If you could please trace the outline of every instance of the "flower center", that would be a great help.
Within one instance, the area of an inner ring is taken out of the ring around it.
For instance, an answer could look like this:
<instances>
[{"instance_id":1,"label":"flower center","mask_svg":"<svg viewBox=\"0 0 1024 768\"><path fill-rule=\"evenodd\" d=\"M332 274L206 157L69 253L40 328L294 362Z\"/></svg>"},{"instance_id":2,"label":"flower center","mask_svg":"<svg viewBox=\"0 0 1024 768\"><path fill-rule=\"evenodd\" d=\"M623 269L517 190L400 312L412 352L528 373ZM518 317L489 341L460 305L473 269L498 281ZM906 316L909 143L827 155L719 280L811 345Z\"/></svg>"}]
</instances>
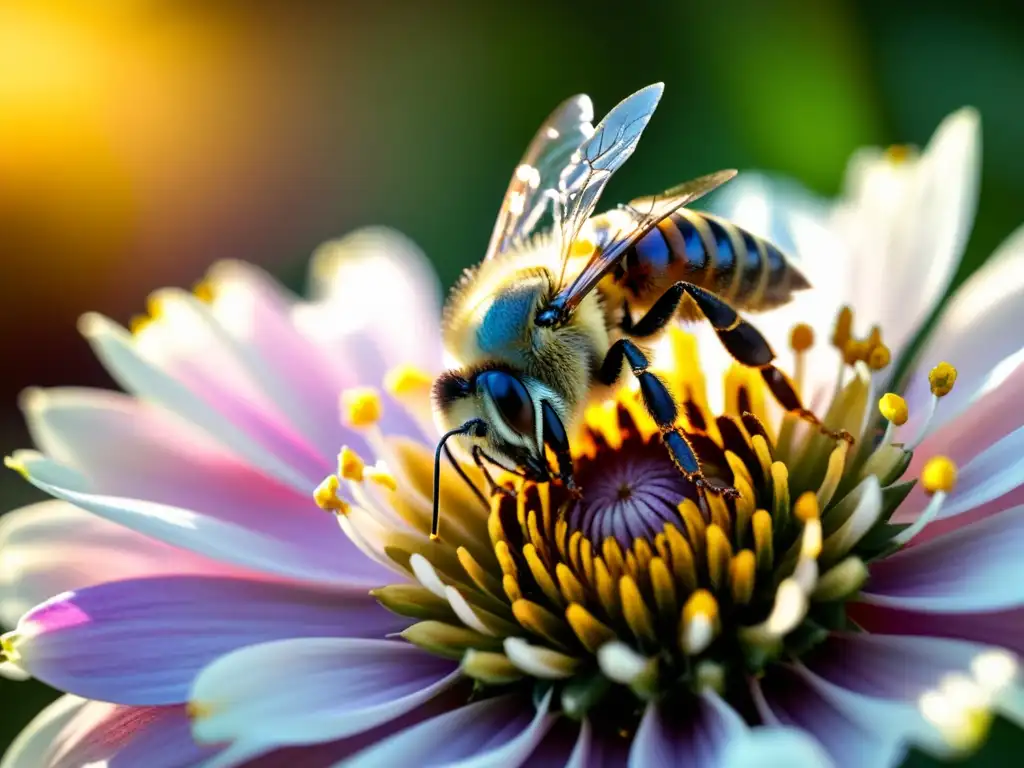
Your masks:
<instances>
[{"instance_id":1,"label":"flower center","mask_svg":"<svg viewBox=\"0 0 1024 768\"><path fill-rule=\"evenodd\" d=\"M579 532L592 541L601 541L610 536L615 538L622 547L629 547L635 539L647 539L651 545L665 524L678 520L677 506L683 498L697 499L696 489L677 470L656 438L644 440L634 428L618 451L611 451L607 444L592 458L582 457L577 463L577 482L585 491L583 498L570 504L564 513L569 534Z\"/></svg>"},{"instance_id":2,"label":"flower center","mask_svg":"<svg viewBox=\"0 0 1024 768\"><path fill-rule=\"evenodd\" d=\"M669 365L658 371L681 400L679 427L687 433L709 484L735 487L737 498L699 491L675 469L637 392L622 388L613 401L590 408L573 443L576 476L583 498L573 498L563 486L508 479L515 494L494 493L485 509L463 483L483 482L470 466L460 474L446 467L441 475L442 528L438 539L428 538L433 453L424 448L390 448L370 418L362 421L389 466L366 467L348 448L340 455L339 471L317 489L316 502L342 516L342 526L361 545L392 561L419 584L398 584L373 591L383 605L416 621L401 636L428 651L460 660L463 672L485 687L500 688L544 680L558 685L561 709L574 716L586 714L630 729L638 701L668 695L685 698L709 686L739 704L748 696L748 680L776 663L800 657L834 630L850 629L845 606L866 581L871 562L899 548L933 517L956 480L956 468L945 458L928 462L921 481L933 501L913 526L893 525L888 520L914 484L900 481L919 437L898 442L908 405L892 393L877 404L888 425L884 432L871 416L872 379L889 361L877 329L865 340L852 339L852 313L843 311L833 340L843 364L841 379L823 419L828 430L858 435L856 444L835 440L788 414L773 429L765 386L756 372L734 366L724 375L726 409L717 416L710 411L693 338L673 330ZM933 409L954 384L956 371L944 363L932 372ZM392 396L422 416L427 401L420 385L407 392L387 386ZM804 352L814 343L810 328L800 327L793 332L798 387ZM364 391L342 399L349 413L374 400ZM364 516L383 492L391 494L378 512ZM608 695L622 685L632 696Z\"/></svg>"}]
</instances>

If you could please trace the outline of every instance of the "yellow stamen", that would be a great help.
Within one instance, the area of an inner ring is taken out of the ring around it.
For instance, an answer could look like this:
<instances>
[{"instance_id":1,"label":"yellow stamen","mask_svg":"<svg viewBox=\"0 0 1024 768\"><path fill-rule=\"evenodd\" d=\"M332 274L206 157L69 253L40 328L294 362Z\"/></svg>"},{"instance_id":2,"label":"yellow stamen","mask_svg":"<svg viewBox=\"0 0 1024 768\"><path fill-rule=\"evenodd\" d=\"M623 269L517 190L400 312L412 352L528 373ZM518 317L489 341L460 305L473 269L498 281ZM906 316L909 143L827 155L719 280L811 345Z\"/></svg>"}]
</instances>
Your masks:
<instances>
[{"instance_id":1,"label":"yellow stamen","mask_svg":"<svg viewBox=\"0 0 1024 768\"><path fill-rule=\"evenodd\" d=\"M709 577L712 585L717 589L723 588L728 574L729 564L732 558L732 547L723 529L717 525L713 524L707 527L706 539L707 547L707 562Z\"/></svg>"},{"instance_id":2,"label":"yellow stamen","mask_svg":"<svg viewBox=\"0 0 1024 768\"><path fill-rule=\"evenodd\" d=\"M214 301L216 294L216 290L215 285L212 280L205 278L194 284L192 291L195 296L201 301L208 304Z\"/></svg>"},{"instance_id":3,"label":"yellow stamen","mask_svg":"<svg viewBox=\"0 0 1024 768\"><path fill-rule=\"evenodd\" d=\"M773 524L772 517L764 508L755 512L752 519L756 558L758 570L767 571L771 569L773 564Z\"/></svg>"},{"instance_id":4,"label":"yellow stamen","mask_svg":"<svg viewBox=\"0 0 1024 768\"><path fill-rule=\"evenodd\" d=\"M326 511L330 511L339 514L346 514L349 510L349 504L337 494L340 487L340 481L337 475L328 475L316 488L313 494L314 500L318 507Z\"/></svg>"},{"instance_id":5,"label":"yellow stamen","mask_svg":"<svg viewBox=\"0 0 1024 768\"><path fill-rule=\"evenodd\" d=\"M363 471L364 476L369 480L393 492L397 490L397 481L383 462L378 462L374 467L366 467Z\"/></svg>"},{"instance_id":6,"label":"yellow stamen","mask_svg":"<svg viewBox=\"0 0 1024 768\"><path fill-rule=\"evenodd\" d=\"M793 508L794 514L799 521L805 523L813 519L819 519L820 511L818 500L814 492L806 491L796 501Z\"/></svg>"},{"instance_id":7,"label":"yellow stamen","mask_svg":"<svg viewBox=\"0 0 1024 768\"><path fill-rule=\"evenodd\" d=\"M378 392L373 387L356 387L344 391L341 396L341 403L345 421L350 426L358 428L370 426L378 422L382 414L382 403Z\"/></svg>"},{"instance_id":8,"label":"yellow stamen","mask_svg":"<svg viewBox=\"0 0 1024 768\"><path fill-rule=\"evenodd\" d=\"M742 550L731 560L729 569L733 603L744 604L749 602L753 594L755 582L756 560L754 553L750 550Z\"/></svg>"},{"instance_id":9,"label":"yellow stamen","mask_svg":"<svg viewBox=\"0 0 1024 768\"><path fill-rule=\"evenodd\" d=\"M937 397L942 397L948 394L952 389L955 383L957 376L957 371L955 367L946 362L941 362L931 370L928 377L932 393Z\"/></svg>"},{"instance_id":10,"label":"yellow stamen","mask_svg":"<svg viewBox=\"0 0 1024 768\"><path fill-rule=\"evenodd\" d=\"M363 480L364 476L365 463L357 453L348 447L344 446L338 456L338 465L339 469L338 473L343 479L359 482Z\"/></svg>"},{"instance_id":11,"label":"yellow stamen","mask_svg":"<svg viewBox=\"0 0 1024 768\"><path fill-rule=\"evenodd\" d=\"M4 466L20 474L23 478L27 479L29 478L29 474L24 462L13 456L5 456L3 460Z\"/></svg>"},{"instance_id":12,"label":"yellow stamen","mask_svg":"<svg viewBox=\"0 0 1024 768\"><path fill-rule=\"evenodd\" d=\"M648 571L655 600L660 615L667 621L671 621L678 613L678 608L675 582L667 564L661 557L653 557L650 563Z\"/></svg>"},{"instance_id":13,"label":"yellow stamen","mask_svg":"<svg viewBox=\"0 0 1024 768\"><path fill-rule=\"evenodd\" d=\"M522 553L533 577L547 598L555 605L561 607L563 603L562 595L551 576L544 563L538 555L537 550L533 544L524 544Z\"/></svg>"},{"instance_id":14,"label":"yellow stamen","mask_svg":"<svg viewBox=\"0 0 1024 768\"><path fill-rule=\"evenodd\" d=\"M686 499L677 506L685 527L688 539L697 554L702 553L706 525L702 514L694 502L690 499ZM665 533L670 534L668 526Z\"/></svg>"},{"instance_id":15,"label":"yellow stamen","mask_svg":"<svg viewBox=\"0 0 1024 768\"><path fill-rule=\"evenodd\" d=\"M774 462L770 468L770 474L773 486L773 514L771 518L774 528L781 530L786 528L790 518L790 508L789 475L787 466L782 462Z\"/></svg>"},{"instance_id":16,"label":"yellow stamen","mask_svg":"<svg viewBox=\"0 0 1024 768\"><path fill-rule=\"evenodd\" d=\"M909 414L906 402L901 396L893 393L886 393L880 399L878 405L880 412L885 419L896 426L902 426L908 419Z\"/></svg>"},{"instance_id":17,"label":"yellow stamen","mask_svg":"<svg viewBox=\"0 0 1024 768\"><path fill-rule=\"evenodd\" d=\"M566 618L569 624L586 649L592 653L596 653L600 647L616 638L615 632L600 621L580 604L572 603L566 610Z\"/></svg>"},{"instance_id":18,"label":"yellow stamen","mask_svg":"<svg viewBox=\"0 0 1024 768\"><path fill-rule=\"evenodd\" d=\"M619 594L625 619L631 630L638 640L655 643L656 637L653 618L640 592L635 580L629 576L623 576L619 582Z\"/></svg>"},{"instance_id":19,"label":"yellow stamen","mask_svg":"<svg viewBox=\"0 0 1024 768\"><path fill-rule=\"evenodd\" d=\"M666 541L670 552L673 572L677 580L682 586L685 592L693 592L697 587L697 582L696 566L692 547L676 526L669 524L665 528Z\"/></svg>"},{"instance_id":20,"label":"yellow stamen","mask_svg":"<svg viewBox=\"0 0 1024 768\"><path fill-rule=\"evenodd\" d=\"M431 387L432 379L428 374L414 366L406 364L398 366L387 373L384 379L384 388L390 394L398 398L411 394L417 394L425 392Z\"/></svg>"},{"instance_id":21,"label":"yellow stamen","mask_svg":"<svg viewBox=\"0 0 1024 768\"><path fill-rule=\"evenodd\" d=\"M147 326L152 322L151 318L149 316L140 314L130 318L128 326L130 331L133 335L138 335Z\"/></svg>"},{"instance_id":22,"label":"yellow stamen","mask_svg":"<svg viewBox=\"0 0 1024 768\"><path fill-rule=\"evenodd\" d=\"M680 643L683 651L690 655L696 655L708 647L714 638L718 626L719 612L718 604L713 595L707 590L701 589L692 594L684 606L682 614Z\"/></svg>"},{"instance_id":23,"label":"yellow stamen","mask_svg":"<svg viewBox=\"0 0 1024 768\"><path fill-rule=\"evenodd\" d=\"M825 477L820 485L817 496L817 503L820 508L826 508L831 500L842 478L850 443L840 440L829 456L828 464Z\"/></svg>"},{"instance_id":24,"label":"yellow stamen","mask_svg":"<svg viewBox=\"0 0 1024 768\"><path fill-rule=\"evenodd\" d=\"M792 328L790 336L790 346L796 353L801 353L811 348L814 342L814 332L812 327L805 323L798 323Z\"/></svg>"},{"instance_id":25,"label":"yellow stamen","mask_svg":"<svg viewBox=\"0 0 1024 768\"><path fill-rule=\"evenodd\" d=\"M951 492L956 484L958 473L956 463L944 456L937 456L929 459L922 471L921 480L925 491L930 494Z\"/></svg>"},{"instance_id":26,"label":"yellow stamen","mask_svg":"<svg viewBox=\"0 0 1024 768\"><path fill-rule=\"evenodd\" d=\"M567 603L584 603L586 599L586 594L582 585L567 565L559 562L556 566L556 575L561 593Z\"/></svg>"},{"instance_id":27,"label":"yellow stamen","mask_svg":"<svg viewBox=\"0 0 1024 768\"><path fill-rule=\"evenodd\" d=\"M867 356L866 362L871 370L878 371L883 369L888 366L891 360L891 353L888 347L884 344L879 343L871 349Z\"/></svg>"},{"instance_id":28,"label":"yellow stamen","mask_svg":"<svg viewBox=\"0 0 1024 768\"><path fill-rule=\"evenodd\" d=\"M891 165L902 165L914 157L916 153L913 147L908 145L892 145L885 150L885 158Z\"/></svg>"},{"instance_id":29,"label":"yellow stamen","mask_svg":"<svg viewBox=\"0 0 1024 768\"><path fill-rule=\"evenodd\" d=\"M848 306L844 306L840 310L837 316L831 341L832 345L843 352L851 338L852 331L853 315L852 309Z\"/></svg>"}]
</instances>

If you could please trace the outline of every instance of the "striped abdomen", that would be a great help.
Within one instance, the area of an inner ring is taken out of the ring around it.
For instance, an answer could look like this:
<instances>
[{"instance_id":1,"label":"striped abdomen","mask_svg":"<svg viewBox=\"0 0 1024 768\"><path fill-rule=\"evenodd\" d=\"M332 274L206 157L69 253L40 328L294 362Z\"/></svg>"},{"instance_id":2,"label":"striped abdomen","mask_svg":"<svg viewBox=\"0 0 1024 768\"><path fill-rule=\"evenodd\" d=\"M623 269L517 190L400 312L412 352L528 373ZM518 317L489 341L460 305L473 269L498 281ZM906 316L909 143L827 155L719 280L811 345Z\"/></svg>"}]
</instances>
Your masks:
<instances>
[{"instance_id":1,"label":"striped abdomen","mask_svg":"<svg viewBox=\"0 0 1024 768\"><path fill-rule=\"evenodd\" d=\"M790 301L792 292L810 287L805 278L774 245L717 216L681 208L662 220L627 251L610 276L618 290L624 292L631 305L641 309L654 302L671 283L683 280L712 291L738 309L751 311L766 310ZM592 220L596 229L615 232L605 214Z\"/></svg>"}]
</instances>

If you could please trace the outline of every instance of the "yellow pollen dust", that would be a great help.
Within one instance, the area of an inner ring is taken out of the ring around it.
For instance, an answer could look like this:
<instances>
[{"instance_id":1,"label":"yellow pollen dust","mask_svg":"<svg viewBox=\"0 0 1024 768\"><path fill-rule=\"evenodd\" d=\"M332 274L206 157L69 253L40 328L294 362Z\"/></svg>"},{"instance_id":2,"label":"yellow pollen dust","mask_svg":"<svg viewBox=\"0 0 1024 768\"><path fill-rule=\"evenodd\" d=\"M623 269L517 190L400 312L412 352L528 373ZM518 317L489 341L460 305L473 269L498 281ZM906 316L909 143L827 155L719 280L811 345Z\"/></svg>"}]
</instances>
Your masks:
<instances>
[{"instance_id":1,"label":"yellow pollen dust","mask_svg":"<svg viewBox=\"0 0 1024 768\"><path fill-rule=\"evenodd\" d=\"M790 344L792 349L796 352L803 352L811 348L814 343L814 332L812 327L805 323L798 323L792 328L790 336Z\"/></svg>"},{"instance_id":2,"label":"yellow pollen dust","mask_svg":"<svg viewBox=\"0 0 1024 768\"><path fill-rule=\"evenodd\" d=\"M881 415L888 421L897 426L901 426L907 422L909 416L908 407L904 398L894 393L886 393L880 399L878 405Z\"/></svg>"},{"instance_id":3,"label":"yellow pollen dust","mask_svg":"<svg viewBox=\"0 0 1024 768\"><path fill-rule=\"evenodd\" d=\"M152 322L151 318L149 316L140 314L130 318L128 326L129 330L133 335L137 335L147 326Z\"/></svg>"},{"instance_id":4,"label":"yellow pollen dust","mask_svg":"<svg viewBox=\"0 0 1024 768\"><path fill-rule=\"evenodd\" d=\"M382 414L382 404L379 393L373 387L356 387L344 391L341 396L341 404L344 419L348 425L357 428L371 426L378 422Z\"/></svg>"},{"instance_id":5,"label":"yellow pollen dust","mask_svg":"<svg viewBox=\"0 0 1024 768\"><path fill-rule=\"evenodd\" d=\"M405 364L394 368L387 373L384 380L384 387L386 391L394 396L399 397L406 395L419 393L425 391L431 386L432 380L429 374L411 365Z\"/></svg>"},{"instance_id":6,"label":"yellow pollen dust","mask_svg":"<svg viewBox=\"0 0 1024 768\"><path fill-rule=\"evenodd\" d=\"M952 491L956 484L958 472L956 464L946 456L935 456L928 461L923 469L921 476L922 485L927 493L934 494L939 492L948 493Z\"/></svg>"},{"instance_id":7,"label":"yellow pollen dust","mask_svg":"<svg viewBox=\"0 0 1024 768\"><path fill-rule=\"evenodd\" d=\"M347 446L343 446L338 458L339 475L344 479L358 482L363 480L364 474L365 464L361 457L354 451Z\"/></svg>"},{"instance_id":8,"label":"yellow pollen dust","mask_svg":"<svg viewBox=\"0 0 1024 768\"><path fill-rule=\"evenodd\" d=\"M953 389L957 376L957 371L955 367L946 362L941 362L931 370L928 377L929 382L932 393L938 397L942 397L946 395Z\"/></svg>"},{"instance_id":9,"label":"yellow pollen dust","mask_svg":"<svg viewBox=\"0 0 1024 768\"><path fill-rule=\"evenodd\" d=\"M340 479L335 475L330 475L323 480L313 492L314 501L321 509L339 514L346 514L349 508L349 504L338 495L338 491L340 487Z\"/></svg>"},{"instance_id":10,"label":"yellow pollen dust","mask_svg":"<svg viewBox=\"0 0 1024 768\"><path fill-rule=\"evenodd\" d=\"M858 362L865 362L871 370L878 371L888 366L891 360L891 350L883 343L880 326L874 325L866 338L860 339L853 336L853 311L849 306L843 306L838 313L832 337L832 345L840 351L846 364L851 366Z\"/></svg>"}]
</instances>

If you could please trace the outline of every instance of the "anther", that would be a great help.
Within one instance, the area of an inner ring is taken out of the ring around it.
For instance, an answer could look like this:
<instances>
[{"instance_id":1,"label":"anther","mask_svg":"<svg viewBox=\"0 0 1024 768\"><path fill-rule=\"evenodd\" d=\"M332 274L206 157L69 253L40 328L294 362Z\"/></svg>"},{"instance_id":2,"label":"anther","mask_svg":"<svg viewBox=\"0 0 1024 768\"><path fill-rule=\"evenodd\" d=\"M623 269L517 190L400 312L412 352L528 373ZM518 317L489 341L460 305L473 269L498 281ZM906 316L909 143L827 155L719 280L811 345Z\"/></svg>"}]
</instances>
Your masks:
<instances>
[{"instance_id":1,"label":"anther","mask_svg":"<svg viewBox=\"0 0 1024 768\"><path fill-rule=\"evenodd\" d=\"M20 474L23 478L28 479L29 475L28 470L23 461L13 456L5 456L3 460L4 466Z\"/></svg>"},{"instance_id":2,"label":"anther","mask_svg":"<svg viewBox=\"0 0 1024 768\"><path fill-rule=\"evenodd\" d=\"M937 456L932 458L926 463L921 476L922 485L927 493L933 495L940 492L945 493L951 492L955 486L957 479L957 468L954 462L945 456Z\"/></svg>"},{"instance_id":3,"label":"anther","mask_svg":"<svg viewBox=\"0 0 1024 768\"><path fill-rule=\"evenodd\" d=\"M866 361L869 368L874 371L878 371L883 369L888 366L891 360L891 353L888 347L884 344L878 343L868 353Z\"/></svg>"},{"instance_id":4,"label":"anther","mask_svg":"<svg viewBox=\"0 0 1024 768\"><path fill-rule=\"evenodd\" d=\"M921 474L921 483L923 488L931 497L928 505L911 525L892 539L895 544L903 545L908 542L936 518L947 496L955 488L958 471L954 462L945 456L937 456L930 459L925 465Z\"/></svg>"},{"instance_id":5,"label":"anther","mask_svg":"<svg viewBox=\"0 0 1024 768\"><path fill-rule=\"evenodd\" d=\"M931 390L934 395L941 398L949 393L952 389L955 383L957 376L957 371L955 367L946 362L941 362L931 370L928 377Z\"/></svg>"},{"instance_id":6,"label":"anther","mask_svg":"<svg viewBox=\"0 0 1024 768\"><path fill-rule=\"evenodd\" d=\"M909 414L906 402L900 395L892 393L886 393L880 399L878 405L881 415L889 422L897 426L901 426L907 422Z\"/></svg>"},{"instance_id":7,"label":"anther","mask_svg":"<svg viewBox=\"0 0 1024 768\"><path fill-rule=\"evenodd\" d=\"M906 402L901 396L891 392L885 394L879 399L878 406L880 413L888 421L881 445L889 445L892 441L895 428L904 425L910 416Z\"/></svg>"},{"instance_id":8,"label":"anther","mask_svg":"<svg viewBox=\"0 0 1024 768\"><path fill-rule=\"evenodd\" d=\"M914 156L915 152L911 146L905 145L892 145L885 150L885 158L891 165L902 165Z\"/></svg>"},{"instance_id":9,"label":"anther","mask_svg":"<svg viewBox=\"0 0 1024 768\"><path fill-rule=\"evenodd\" d=\"M384 388L390 394L398 398L408 395L427 391L431 385L432 379L428 374L412 365L404 364L394 368L387 373L384 379Z\"/></svg>"},{"instance_id":10,"label":"anther","mask_svg":"<svg viewBox=\"0 0 1024 768\"><path fill-rule=\"evenodd\" d=\"M805 352L813 346L814 342L814 332L812 327L805 323L798 323L792 328L790 336L790 345L793 350L798 353Z\"/></svg>"},{"instance_id":11,"label":"anther","mask_svg":"<svg viewBox=\"0 0 1024 768\"><path fill-rule=\"evenodd\" d=\"M845 352L846 345L851 339L853 319L853 314L852 309L848 306L843 306L840 310L837 316L831 341L832 345L841 351L839 352Z\"/></svg>"},{"instance_id":12,"label":"anther","mask_svg":"<svg viewBox=\"0 0 1024 768\"><path fill-rule=\"evenodd\" d=\"M364 476L365 463L359 455L347 446L344 445L338 457L338 473L343 479L359 482L363 480Z\"/></svg>"},{"instance_id":13,"label":"anther","mask_svg":"<svg viewBox=\"0 0 1024 768\"><path fill-rule=\"evenodd\" d=\"M344 420L348 425L357 428L370 426L378 422L382 414L382 403L378 392L373 387L356 387L344 391L341 396L341 403Z\"/></svg>"},{"instance_id":14,"label":"anther","mask_svg":"<svg viewBox=\"0 0 1024 768\"><path fill-rule=\"evenodd\" d=\"M137 335L152 322L151 318L147 315L139 314L130 318L128 328L133 335Z\"/></svg>"},{"instance_id":15,"label":"anther","mask_svg":"<svg viewBox=\"0 0 1024 768\"><path fill-rule=\"evenodd\" d=\"M323 480L316 488L313 493L314 501L321 509L343 515L347 513L350 505L337 494L340 487L340 481L337 475L330 475Z\"/></svg>"},{"instance_id":16,"label":"anther","mask_svg":"<svg viewBox=\"0 0 1024 768\"><path fill-rule=\"evenodd\" d=\"M195 284L192 289L193 295L201 301L208 304L214 301L216 294L214 284L210 279L204 278Z\"/></svg>"},{"instance_id":17,"label":"anther","mask_svg":"<svg viewBox=\"0 0 1024 768\"><path fill-rule=\"evenodd\" d=\"M710 645L717 630L719 611L717 602L712 594L704 589L699 589L691 595L684 606L682 613L681 634L680 640L683 651L689 655L695 655L700 653Z\"/></svg>"}]
</instances>

